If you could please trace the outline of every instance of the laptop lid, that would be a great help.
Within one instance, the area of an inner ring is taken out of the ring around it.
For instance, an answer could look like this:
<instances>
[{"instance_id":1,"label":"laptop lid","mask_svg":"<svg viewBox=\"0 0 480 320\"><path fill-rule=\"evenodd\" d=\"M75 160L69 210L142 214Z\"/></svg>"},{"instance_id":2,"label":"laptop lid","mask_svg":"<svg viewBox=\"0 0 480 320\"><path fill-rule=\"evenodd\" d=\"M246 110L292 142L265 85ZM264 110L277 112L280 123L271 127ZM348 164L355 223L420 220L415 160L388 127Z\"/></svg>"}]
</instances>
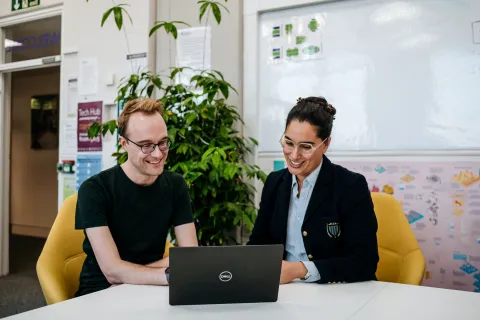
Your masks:
<instances>
[{"instance_id":1,"label":"laptop lid","mask_svg":"<svg viewBox=\"0 0 480 320\"><path fill-rule=\"evenodd\" d=\"M239 246L193 247L170 247L169 305L220 304L227 303L277 302L283 253L283 245Z\"/></svg>"}]
</instances>

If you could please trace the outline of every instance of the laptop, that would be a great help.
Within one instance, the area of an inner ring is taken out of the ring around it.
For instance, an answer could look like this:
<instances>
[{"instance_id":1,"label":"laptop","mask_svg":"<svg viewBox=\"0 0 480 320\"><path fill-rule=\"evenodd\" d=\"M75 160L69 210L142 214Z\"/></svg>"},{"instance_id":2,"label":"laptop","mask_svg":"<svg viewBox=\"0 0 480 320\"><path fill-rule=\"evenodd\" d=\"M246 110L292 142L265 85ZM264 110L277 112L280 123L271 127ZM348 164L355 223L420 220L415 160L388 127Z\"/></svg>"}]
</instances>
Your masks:
<instances>
[{"instance_id":1,"label":"laptop","mask_svg":"<svg viewBox=\"0 0 480 320\"><path fill-rule=\"evenodd\" d=\"M283 253L283 245L278 245L190 247L170 247L169 305L187 305L241 303L276 302L278 298L278 294Z\"/></svg>"}]
</instances>

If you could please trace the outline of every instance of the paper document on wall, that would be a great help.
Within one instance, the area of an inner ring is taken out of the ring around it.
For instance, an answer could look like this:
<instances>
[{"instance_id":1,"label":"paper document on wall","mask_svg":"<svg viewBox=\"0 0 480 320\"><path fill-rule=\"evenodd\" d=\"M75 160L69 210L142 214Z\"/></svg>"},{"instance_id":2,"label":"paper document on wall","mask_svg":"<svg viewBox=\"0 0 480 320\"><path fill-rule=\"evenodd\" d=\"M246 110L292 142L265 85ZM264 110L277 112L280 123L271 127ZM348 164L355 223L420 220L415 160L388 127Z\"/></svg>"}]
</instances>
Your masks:
<instances>
[{"instance_id":1,"label":"paper document on wall","mask_svg":"<svg viewBox=\"0 0 480 320\"><path fill-rule=\"evenodd\" d=\"M67 104L67 117L70 118L75 118L77 114L78 92L78 78L76 77L72 77L68 79L67 84L66 98Z\"/></svg>"},{"instance_id":2,"label":"paper document on wall","mask_svg":"<svg viewBox=\"0 0 480 320\"><path fill-rule=\"evenodd\" d=\"M62 135L62 154L73 154L77 152L77 126L76 119L69 119L67 118L64 123Z\"/></svg>"},{"instance_id":3,"label":"paper document on wall","mask_svg":"<svg viewBox=\"0 0 480 320\"><path fill-rule=\"evenodd\" d=\"M97 58L89 58L87 59L82 59L79 64L78 93L80 96L89 95L96 95L98 88L98 75Z\"/></svg>"},{"instance_id":4,"label":"paper document on wall","mask_svg":"<svg viewBox=\"0 0 480 320\"><path fill-rule=\"evenodd\" d=\"M199 73L198 70L202 70L211 69L211 26L203 27L187 28L179 30L176 45L176 67L188 67L194 70L184 70L182 74L177 75L176 83L181 83L187 85L191 84L189 80L194 75Z\"/></svg>"}]
</instances>

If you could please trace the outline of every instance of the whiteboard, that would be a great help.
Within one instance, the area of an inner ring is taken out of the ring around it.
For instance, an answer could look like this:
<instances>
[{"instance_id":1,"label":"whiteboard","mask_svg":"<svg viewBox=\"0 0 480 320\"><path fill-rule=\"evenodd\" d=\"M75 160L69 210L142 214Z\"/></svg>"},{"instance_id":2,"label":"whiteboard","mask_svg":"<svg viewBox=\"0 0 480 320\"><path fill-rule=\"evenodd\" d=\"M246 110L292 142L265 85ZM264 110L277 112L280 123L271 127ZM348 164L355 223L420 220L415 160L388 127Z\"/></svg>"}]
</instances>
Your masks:
<instances>
[{"instance_id":1,"label":"whiteboard","mask_svg":"<svg viewBox=\"0 0 480 320\"><path fill-rule=\"evenodd\" d=\"M298 97L323 96L338 110L332 135L331 151L463 150L480 149L480 0L417 0L413 1L340 1L262 13L259 18L258 51L258 115L259 152L281 152L279 140L284 131L287 114L295 104Z\"/></svg>"}]
</instances>

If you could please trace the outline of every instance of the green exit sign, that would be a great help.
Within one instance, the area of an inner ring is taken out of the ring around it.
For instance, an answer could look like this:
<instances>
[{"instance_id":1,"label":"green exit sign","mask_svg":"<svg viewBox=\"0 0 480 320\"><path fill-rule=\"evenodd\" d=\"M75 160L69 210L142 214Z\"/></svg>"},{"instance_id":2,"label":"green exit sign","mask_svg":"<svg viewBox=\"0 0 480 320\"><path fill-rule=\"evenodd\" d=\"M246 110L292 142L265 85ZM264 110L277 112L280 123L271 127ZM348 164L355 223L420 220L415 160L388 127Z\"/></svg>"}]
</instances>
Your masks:
<instances>
[{"instance_id":1,"label":"green exit sign","mask_svg":"<svg viewBox=\"0 0 480 320\"><path fill-rule=\"evenodd\" d=\"M40 0L12 0L12 11L17 11L33 7L41 5L40 4Z\"/></svg>"}]
</instances>

